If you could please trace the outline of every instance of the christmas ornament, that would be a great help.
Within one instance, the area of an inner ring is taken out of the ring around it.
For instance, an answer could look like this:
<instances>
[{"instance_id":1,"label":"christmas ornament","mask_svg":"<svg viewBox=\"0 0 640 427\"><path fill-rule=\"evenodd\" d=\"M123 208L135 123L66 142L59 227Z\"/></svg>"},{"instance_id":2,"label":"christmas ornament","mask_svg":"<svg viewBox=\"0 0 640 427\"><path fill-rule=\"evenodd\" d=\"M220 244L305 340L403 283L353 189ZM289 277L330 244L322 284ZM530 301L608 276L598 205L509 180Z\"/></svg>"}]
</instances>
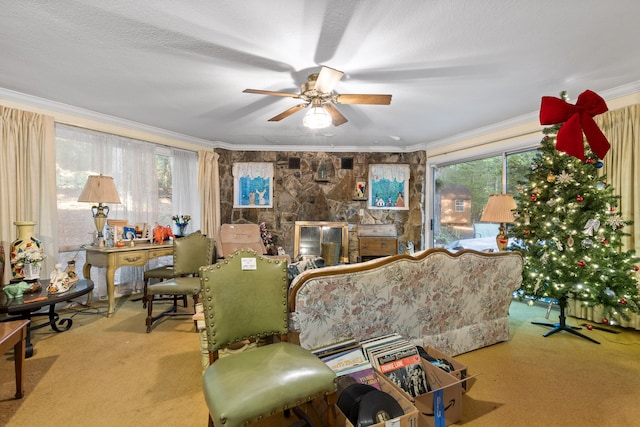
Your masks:
<instances>
[{"instance_id":1,"label":"christmas ornament","mask_svg":"<svg viewBox=\"0 0 640 427\"><path fill-rule=\"evenodd\" d=\"M593 326L589 324L587 324L586 327L588 330L592 330L593 328Z\"/></svg>"},{"instance_id":2,"label":"christmas ornament","mask_svg":"<svg viewBox=\"0 0 640 427\"><path fill-rule=\"evenodd\" d=\"M583 234L590 236L594 236L595 231L596 233L600 226L600 220L596 219L589 219L585 225L583 232Z\"/></svg>"},{"instance_id":3,"label":"christmas ornament","mask_svg":"<svg viewBox=\"0 0 640 427\"><path fill-rule=\"evenodd\" d=\"M598 182L596 185L597 189L599 190L603 190L606 186L606 184L602 182Z\"/></svg>"},{"instance_id":4,"label":"christmas ornament","mask_svg":"<svg viewBox=\"0 0 640 427\"><path fill-rule=\"evenodd\" d=\"M611 298L614 298L616 296L614 291L608 287L603 291L604 293L604 294Z\"/></svg>"},{"instance_id":5,"label":"christmas ornament","mask_svg":"<svg viewBox=\"0 0 640 427\"><path fill-rule=\"evenodd\" d=\"M549 172L547 176L547 181L551 183L553 183L554 182L556 178L555 175L550 172Z\"/></svg>"},{"instance_id":6,"label":"christmas ornament","mask_svg":"<svg viewBox=\"0 0 640 427\"><path fill-rule=\"evenodd\" d=\"M567 240L567 246L572 247L573 247L574 243L574 238L573 240L572 236L569 236Z\"/></svg>"},{"instance_id":7,"label":"christmas ornament","mask_svg":"<svg viewBox=\"0 0 640 427\"><path fill-rule=\"evenodd\" d=\"M593 245L593 241L589 239L586 239L582 240L581 244L583 248L587 248L587 249L592 247Z\"/></svg>"},{"instance_id":8,"label":"christmas ornament","mask_svg":"<svg viewBox=\"0 0 640 427\"><path fill-rule=\"evenodd\" d=\"M633 270L636 272L640 270L640 267L636 265L636 266L633 267Z\"/></svg>"},{"instance_id":9,"label":"christmas ornament","mask_svg":"<svg viewBox=\"0 0 640 427\"><path fill-rule=\"evenodd\" d=\"M583 267L587 264L585 262L581 260L582 261L578 261L577 264L578 266Z\"/></svg>"},{"instance_id":10,"label":"christmas ornament","mask_svg":"<svg viewBox=\"0 0 640 427\"><path fill-rule=\"evenodd\" d=\"M536 201L537 199L537 197L534 193L533 196L532 194L530 198L531 200L532 201Z\"/></svg>"},{"instance_id":11,"label":"christmas ornament","mask_svg":"<svg viewBox=\"0 0 640 427\"><path fill-rule=\"evenodd\" d=\"M555 199L551 199L547 201L547 205L551 207L552 207L557 203Z\"/></svg>"},{"instance_id":12,"label":"christmas ornament","mask_svg":"<svg viewBox=\"0 0 640 427\"><path fill-rule=\"evenodd\" d=\"M603 167L603 163L602 161L598 161L595 166L597 167L595 168L601 168Z\"/></svg>"},{"instance_id":13,"label":"christmas ornament","mask_svg":"<svg viewBox=\"0 0 640 427\"><path fill-rule=\"evenodd\" d=\"M609 319L604 317L602 319L602 323L606 324L609 323Z\"/></svg>"},{"instance_id":14,"label":"christmas ornament","mask_svg":"<svg viewBox=\"0 0 640 427\"><path fill-rule=\"evenodd\" d=\"M622 228L625 224L624 220L622 218L619 214L616 214L611 216L606 220L606 224L612 228L613 229Z\"/></svg>"},{"instance_id":15,"label":"christmas ornament","mask_svg":"<svg viewBox=\"0 0 640 427\"><path fill-rule=\"evenodd\" d=\"M564 123L558 132L556 139L556 149L584 161L585 161L583 131L591 150L602 160L611 146L593 119L593 116L601 114L609 110L603 98L588 89L579 95L575 106L559 98L546 96L542 98L540 112L540 124L545 125L552 125L560 123Z\"/></svg>"},{"instance_id":16,"label":"christmas ornament","mask_svg":"<svg viewBox=\"0 0 640 427\"><path fill-rule=\"evenodd\" d=\"M589 164L593 164L594 162L594 160L590 158L586 160L586 163Z\"/></svg>"},{"instance_id":17,"label":"christmas ornament","mask_svg":"<svg viewBox=\"0 0 640 427\"><path fill-rule=\"evenodd\" d=\"M583 197L579 195L579 196L576 197L576 201L578 202L582 202L584 199Z\"/></svg>"},{"instance_id":18,"label":"christmas ornament","mask_svg":"<svg viewBox=\"0 0 640 427\"><path fill-rule=\"evenodd\" d=\"M573 176L565 171L562 171L556 178L556 182L562 184L567 184L573 182L574 180Z\"/></svg>"},{"instance_id":19,"label":"christmas ornament","mask_svg":"<svg viewBox=\"0 0 640 427\"><path fill-rule=\"evenodd\" d=\"M627 304L627 300L623 298L622 297L619 301L619 302L621 305L625 305Z\"/></svg>"}]
</instances>

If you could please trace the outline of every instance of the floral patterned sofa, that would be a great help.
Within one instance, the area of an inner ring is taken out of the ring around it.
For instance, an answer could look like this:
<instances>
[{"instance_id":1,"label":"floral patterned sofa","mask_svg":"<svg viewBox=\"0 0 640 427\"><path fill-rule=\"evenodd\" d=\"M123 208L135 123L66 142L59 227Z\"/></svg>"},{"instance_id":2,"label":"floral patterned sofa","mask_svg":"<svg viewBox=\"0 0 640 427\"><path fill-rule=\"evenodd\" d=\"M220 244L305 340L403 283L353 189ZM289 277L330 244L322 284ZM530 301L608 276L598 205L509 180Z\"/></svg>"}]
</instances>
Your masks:
<instances>
[{"instance_id":1,"label":"floral patterned sofa","mask_svg":"<svg viewBox=\"0 0 640 427\"><path fill-rule=\"evenodd\" d=\"M402 334L417 345L432 346L452 356L510 339L508 314L513 292L521 286L523 262L519 253L511 252L488 253L466 250L453 253L443 249L431 249L412 256L397 255L356 264L342 265L304 271L293 279L290 286L290 331L303 347L313 349L351 338L361 340L394 332Z\"/></svg>"}]
</instances>

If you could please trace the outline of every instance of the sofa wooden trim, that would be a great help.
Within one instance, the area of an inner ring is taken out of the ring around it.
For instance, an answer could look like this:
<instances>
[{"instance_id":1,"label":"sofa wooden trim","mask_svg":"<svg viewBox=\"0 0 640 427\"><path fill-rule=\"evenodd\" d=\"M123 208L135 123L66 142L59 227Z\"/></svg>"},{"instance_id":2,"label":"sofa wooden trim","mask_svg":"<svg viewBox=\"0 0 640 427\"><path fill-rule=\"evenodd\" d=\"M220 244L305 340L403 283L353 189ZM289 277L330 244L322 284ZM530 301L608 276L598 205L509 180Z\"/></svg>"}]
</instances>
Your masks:
<instances>
[{"instance_id":1,"label":"sofa wooden trim","mask_svg":"<svg viewBox=\"0 0 640 427\"><path fill-rule=\"evenodd\" d=\"M339 274L354 273L373 269L402 259L417 260L421 260L434 253L443 253L452 257L460 257L467 253L490 257L501 256L512 256L514 252L483 252L467 249L454 252L441 248L434 248L421 251L414 255L402 254L395 255L379 258L364 262L352 264L328 267L304 271L292 281L289 293L289 309L291 312L295 311L296 305L296 295L299 290L307 280L318 277L329 276ZM516 253L522 258L520 252L515 252Z\"/></svg>"}]
</instances>

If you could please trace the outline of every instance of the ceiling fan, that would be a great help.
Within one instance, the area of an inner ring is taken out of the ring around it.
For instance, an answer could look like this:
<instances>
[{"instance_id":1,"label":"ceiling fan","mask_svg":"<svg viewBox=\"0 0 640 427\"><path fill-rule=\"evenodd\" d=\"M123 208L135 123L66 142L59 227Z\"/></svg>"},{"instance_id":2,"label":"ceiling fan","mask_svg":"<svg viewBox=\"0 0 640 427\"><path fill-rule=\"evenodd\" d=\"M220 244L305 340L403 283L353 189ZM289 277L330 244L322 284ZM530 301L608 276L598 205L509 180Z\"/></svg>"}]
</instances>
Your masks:
<instances>
[{"instance_id":1,"label":"ceiling fan","mask_svg":"<svg viewBox=\"0 0 640 427\"><path fill-rule=\"evenodd\" d=\"M320 72L308 75L308 81L301 85L299 94L255 89L245 89L243 93L248 93L288 97L305 100L305 102L292 107L269 119L269 121L279 121L305 108L312 106L305 116L305 126L315 128L325 127L329 125L340 126L349 120L336 108L334 104L367 104L390 105L392 95L370 94L336 94L332 90L345 73L341 71L323 66Z\"/></svg>"}]
</instances>

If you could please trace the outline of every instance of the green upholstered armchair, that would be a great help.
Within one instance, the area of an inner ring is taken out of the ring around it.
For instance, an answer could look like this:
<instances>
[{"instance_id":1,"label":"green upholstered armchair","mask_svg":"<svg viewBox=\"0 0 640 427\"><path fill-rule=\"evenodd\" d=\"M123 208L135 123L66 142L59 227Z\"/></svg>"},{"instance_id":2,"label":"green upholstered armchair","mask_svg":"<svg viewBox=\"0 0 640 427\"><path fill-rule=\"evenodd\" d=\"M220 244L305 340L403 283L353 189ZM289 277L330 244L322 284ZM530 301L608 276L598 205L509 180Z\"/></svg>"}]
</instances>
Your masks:
<instances>
[{"instance_id":1,"label":"green upholstered armchair","mask_svg":"<svg viewBox=\"0 0 640 427\"><path fill-rule=\"evenodd\" d=\"M151 279L157 279L161 281L172 279L176 277L180 277L197 275L197 270L177 274L174 268L174 264L169 264L150 269L144 272L144 280L143 295L142 299L144 308L147 308L147 293L148 285ZM183 238L190 239L196 239L196 236L201 235L200 229ZM184 307L187 307L187 300L186 295L183 297ZM214 252L212 259L211 263L215 262L215 254ZM175 257L175 246L174 248L174 259ZM214 250L215 252L215 245Z\"/></svg>"},{"instance_id":2,"label":"green upholstered armchair","mask_svg":"<svg viewBox=\"0 0 640 427\"><path fill-rule=\"evenodd\" d=\"M203 391L210 413L209 426L232 427L242 426L283 411L288 411L314 399L324 397L329 407L327 425L335 425L335 406L336 396L335 373L309 351L295 344L287 342L288 326L288 312L287 303L288 287L286 265L282 260L268 259L249 249L240 249L216 264L201 268L200 273L210 364L203 374ZM218 351L234 343L244 340L255 340L272 336L275 342L218 358Z\"/></svg>"},{"instance_id":3,"label":"green upholstered armchair","mask_svg":"<svg viewBox=\"0 0 640 427\"><path fill-rule=\"evenodd\" d=\"M173 278L147 287L143 298L146 300L147 312L146 325L148 334L154 322L164 316L187 315L193 315L195 310L189 313L179 312L177 308L178 297L185 297L190 294L193 298L194 306L198 301L200 290L200 284L198 276L200 267L211 264L215 245L214 240L196 232L185 237L174 240L174 262L172 270ZM153 302L165 296L170 296L173 302L170 308L157 315L153 316Z\"/></svg>"}]
</instances>

